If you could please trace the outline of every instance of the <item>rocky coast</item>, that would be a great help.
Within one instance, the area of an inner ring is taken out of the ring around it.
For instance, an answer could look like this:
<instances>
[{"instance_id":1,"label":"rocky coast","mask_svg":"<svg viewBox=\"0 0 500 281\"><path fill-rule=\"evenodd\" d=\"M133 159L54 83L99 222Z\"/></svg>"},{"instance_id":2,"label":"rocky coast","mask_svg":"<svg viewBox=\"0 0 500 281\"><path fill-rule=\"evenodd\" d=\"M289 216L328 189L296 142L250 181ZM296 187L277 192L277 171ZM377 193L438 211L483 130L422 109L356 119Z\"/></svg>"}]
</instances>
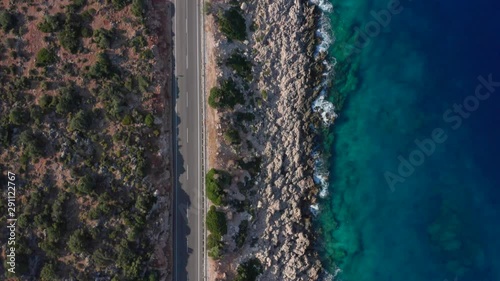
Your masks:
<instances>
[{"instance_id":1,"label":"rocky coast","mask_svg":"<svg viewBox=\"0 0 500 281\"><path fill-rule=\"evenodd\" d=\"M257 280L318 280L322 271L318 256L313 247L314 234L312 230L310 206L314 204L319 190L313 179L314 160L312 156L315 134L313 124L321 123L321 115L312 111L312 105L319 94L324 72L323 55L316 52L319 40L316 30L322 13L317 6L309 1L295 0L253 0L238 4L246 20L249 32L248 39L243 42L227 41L219 31L211 27L217 20L216 9L228 9L232 4L214 0L210 7L212 14L206 17L205 27L207 34L207 90L219 81L233 76L234 71L217 62L222 61L237 49L242 50L252 63L252 78L250 82L235 78L245 95L246 103L235 106L233 110L209 109L207 113L209 166L229 171L232 177L231 184L226 190L228 205L221 207L228 219L228 232L224 237L224 253L219 261L211 261L212 272L208 280L226 280L235 275L239 265L252 257L259 258L263 269ZM244 126L240 126L239 133L243 141L237 146L228 144L224 137L224 129L240 122L236 116L242 113L252 113L254 117L243 122ZM236 243L234 238L241 234L243 220L250 221L244 243ZM258 170L254 169L257 162Z\"/></svg>"}]
</instances>

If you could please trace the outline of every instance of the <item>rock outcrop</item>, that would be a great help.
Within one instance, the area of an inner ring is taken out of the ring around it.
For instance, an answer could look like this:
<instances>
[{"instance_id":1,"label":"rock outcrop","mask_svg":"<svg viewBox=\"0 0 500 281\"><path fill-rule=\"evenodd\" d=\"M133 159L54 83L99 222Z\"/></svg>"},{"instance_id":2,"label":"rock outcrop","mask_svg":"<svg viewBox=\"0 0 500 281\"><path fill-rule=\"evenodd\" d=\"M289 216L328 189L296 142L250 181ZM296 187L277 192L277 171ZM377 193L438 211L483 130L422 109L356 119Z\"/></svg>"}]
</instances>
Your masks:
<instances>
[{"instance_id":1,"label":"rock outcrop","mask_svg":"<svg viewBox=\"0 0 500 281\"><path fill-rule=\"evenodd\" d=\"M260 30L254 34L256 55L254 60L262 66L262 75L258 85L259 90L268 92L267 100L260 109L264 112L259 128L258 141L264 148L262 152L262 179L257 196L261 207L257 210L255 234L259 236L259 241L255 255L262 260L265 268L260 280L318 280L321 266L311 244L312 235L308 221L309 215L308 207L314 199L316 190L313 180L311 156L313 141L313 133L310 127L312 120L311 105L316 95L314 91L317 77L313 69L316 63L313 57L315 42L315 29L319 12L316 7L305 1L275 0L277 1L258 0L254 18Z\"/></svg>"},{"instance_id":2,"label":"rock outcrop","mask_svg":"<svg viewBox=\"0 0 500 281\"><path fill-rule=\"evenodd\" d=\"M253 62L253 79L246 94L258 96L256 106L252 102L236 106L235 111L251 112L255 117L244 131L246 142L237 148L229 148L223 145L221 128L234 121L234 112L218 112L216 162L215 167L230 170L234 176L232 189L228 192L230 200L240 200L245 197L251 202L254 213L229 216L229 232L224 241L231 244L242 218L250 218L248 238L242 248L227 244L227 252L223 260L217 263L216 269L223 281L226 273L230 276L239 264L251 257L258 257L265 270L258 280L302 281L319 279L321 265L312 244L313 234L311 230L309 206L314 203L318 189L313 180L313 163L312 155L314 135L312 123L321 123L320 117L312 113L312 103L318 95L318 87L323 69L322 56L315 56L317 43L316 30L321 13L317 7L308 1L298 0L252 0L241 6L248 23L255 30L246 42L227 42L223 36L214 32L214 46L220 62L236 49L241 49ZM260 171L249 182L248 171L238 171L233 162L255 158L261 159ZM217 78L225 79L234 75L232 70L221 66L217 71ZM252 191L242 196L236 186L241 183ZM212 1L226 10L230 5L225 1ZM227 214L236 213L234 207L228 206Z\"/></svg>"}]
</instances>

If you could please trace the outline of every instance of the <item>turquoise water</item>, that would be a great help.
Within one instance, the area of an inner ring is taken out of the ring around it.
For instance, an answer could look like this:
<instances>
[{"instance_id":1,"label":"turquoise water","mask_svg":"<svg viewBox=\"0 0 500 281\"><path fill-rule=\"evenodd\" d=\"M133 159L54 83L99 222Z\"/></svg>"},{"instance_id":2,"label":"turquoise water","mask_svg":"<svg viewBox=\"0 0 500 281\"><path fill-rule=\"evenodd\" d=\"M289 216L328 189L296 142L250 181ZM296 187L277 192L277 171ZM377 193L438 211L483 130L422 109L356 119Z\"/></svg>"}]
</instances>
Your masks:
<instances>
[{"instance_id":1,"label":"turquoise water","mask_svg":"<svg viewBox=\"0 0 500 281\"><path fill-rule=\"evenodd\" d=\"M388 6L389 1L331 0L334 8L328 15L336 41L328 51L337 60L335 82L328 98L339 106L340 117L325 133L322 151L327 160L330 179L327 197L320 200L320 213L316 222L322 240L317 243L325 266L331 274L340 269L335 280L354 281L452 281L500 281L500 175L498 168L500 135L499 124L500 114L499 85L486 80L500 81L500 4L491 0L481 0L469 3L446 0L401 1L399 6ZM366 26L370 35L360 33ZM380 24L373 24L380 15Z\"/></svg>"}]
</instances>

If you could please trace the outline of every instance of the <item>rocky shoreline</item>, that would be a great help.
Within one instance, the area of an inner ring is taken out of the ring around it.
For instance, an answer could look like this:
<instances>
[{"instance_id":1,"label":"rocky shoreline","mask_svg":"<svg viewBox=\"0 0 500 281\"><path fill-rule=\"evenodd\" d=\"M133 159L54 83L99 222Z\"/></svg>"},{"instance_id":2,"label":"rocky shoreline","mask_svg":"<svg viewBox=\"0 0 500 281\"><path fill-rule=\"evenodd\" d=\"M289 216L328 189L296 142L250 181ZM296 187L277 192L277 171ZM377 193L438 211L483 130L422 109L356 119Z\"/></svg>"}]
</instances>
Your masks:
<instances>
[{"instance_id":1,"label":"rocky shoreline","mask_svg":"<svg viewBox=\"0 0 500 281\"><path fill-rule=\"evenodd\" d=\"M316 30L321 12L318 7L305 1L277 1L273 3L259 1L261 5L258 13L263 13L266 18L260 18L262 24L269 23L270 29L263 41L257 42L254 48L260 51L256 57L257 62L268 62L267 66L271 69L271 74L259 83L259 88L276 94L269 98L262 127L263 137L258 140L266 146L263 152L263 172L265 176L259 196L257 220L261 223L260 246L256 254L262 261L266 269L262 275L261 280L317 280L322 267L312 245L314 235L311 228L309 206L314 203L318 189L313 180L313 172L314 164L311 158L314 142L314 132L310 125L317 120L311 109L311 105L319 93L315 90L320 83L324 65L314 57L317 44Z\"/></svg>"},{"instance_id":2,"label":"rocky shoreline","mask_svg":"<svg viewBox=\"0 0 500 281\"><path fill-rule=\"evenodd\" d=\"M235 112L251 111L256 118L245 123L246 128L240 133L246 142L236 148L224 143L222 130L228 124L233 124L236 120L228 112L218 111L213 121L217 131L215 147L209 149L214 159L210 166L230 171L233 177L231 186L227 192L230 200L248 200L252 206L241 212L233 203L223 208L228 217L228 233L224 237L226 253L214 267L217 274L210 276L210 280L223 280L234 275L239 264L253 257L257 257L263 265L263 271L257 280L318 280L322 271L321 264L313 246L314 234L312 228L310 206L315 203L319 188L313 181L314 163L312 156L315 136L314 125L322 122L319 114L314 113L311 106L319 94L325 68L323 63L324 55L315 53L320 40L316 33L322 12L316 5L308 1L266 0L253 0L241 5L247 22L254 30L248 40L240 43L228 42L216 32L212 34L218 59L228 56L236 47L243 50L253 63L253 79L245 93L259 96L257 105L235 106ZM241 222L246 219L250 221L248 237L242 245L236 245L232 241L241 228ZM217 69L217 79L231 76L231 71L222 66ZM259 159L260 169L254 174L245 163L255 163L255 159ZM216 3L222 7L229 3Z\"/></svg>"}]
</instances>

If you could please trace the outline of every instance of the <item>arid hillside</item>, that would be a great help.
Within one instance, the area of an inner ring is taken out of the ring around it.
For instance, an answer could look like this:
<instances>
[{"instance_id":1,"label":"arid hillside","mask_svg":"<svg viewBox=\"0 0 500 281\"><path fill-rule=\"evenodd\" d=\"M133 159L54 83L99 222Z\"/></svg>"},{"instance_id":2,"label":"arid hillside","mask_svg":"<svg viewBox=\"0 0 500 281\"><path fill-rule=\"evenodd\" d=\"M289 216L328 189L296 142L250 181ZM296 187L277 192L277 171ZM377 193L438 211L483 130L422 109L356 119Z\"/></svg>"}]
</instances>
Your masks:
<instances>
[{"instance_id":1,"label":"arid hillside","mask_svg":"<svg viewBox=\"0 0 500 281\"><path fill-rule=\"evenodd\" d=\"M7 172L16 173L15 217L17 221L15 246L16 262L15 275L7 271L8 265L2 261L0 272L13 280L99 280L166 280L170 270L170 150L170 80L171 42L169 24L169 4L165 1L135 0L12 1L2 0L0 4L0 156L1 185L8 186ZM8 212L7 191L5 187L0 202L0 221L4 230ZM2 260L12 251L7 244L7 230L0 233L1 255Z\"/></svg>"}]
</instances>

